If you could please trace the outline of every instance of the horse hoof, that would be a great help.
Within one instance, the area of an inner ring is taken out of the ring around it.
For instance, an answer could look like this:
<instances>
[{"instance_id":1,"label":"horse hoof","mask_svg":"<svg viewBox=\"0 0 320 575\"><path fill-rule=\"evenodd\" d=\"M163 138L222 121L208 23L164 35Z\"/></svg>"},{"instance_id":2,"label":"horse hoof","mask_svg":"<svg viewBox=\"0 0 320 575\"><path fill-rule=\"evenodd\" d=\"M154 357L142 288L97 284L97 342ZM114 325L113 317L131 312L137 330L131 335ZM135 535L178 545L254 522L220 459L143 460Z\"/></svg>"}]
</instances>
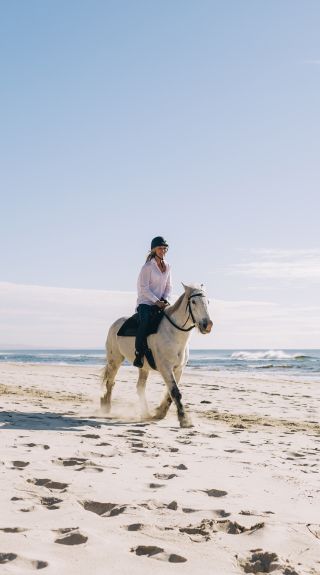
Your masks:
<instances>
[{"instance_id":1,"label":"horse hoof","mask_svg":"<svg viewBox=\"0 0 320 575\"><path fill-rule=\"evenodd\" d=\"M189 428L193 427L193 425L189 417L185 416L179 420L181 429L182 428Z\"/></svg>"},{"instance_id":2,"label":"horse hoof","mask_svg":"<svg viewBox=\"0 0 320 575\"><path fill-rule=\"evenodd\" d=\"M100 401L100 407L103 412L107 414L108 413L110 412L111 408L111 406L109 402L108 402L103 398L101 398Z\"/></svg>"},{"instance_id":3,"label":"horse hoof","mask_svg":"<svg viewBox=\"0 0 320 575\"><path fill-rule=\"evenodd\" d=\"M165 416L166 415L162 412L158 410L156 410L152 417L152 420L157 421L162 420Z\"/></svg>"}]
</instances>

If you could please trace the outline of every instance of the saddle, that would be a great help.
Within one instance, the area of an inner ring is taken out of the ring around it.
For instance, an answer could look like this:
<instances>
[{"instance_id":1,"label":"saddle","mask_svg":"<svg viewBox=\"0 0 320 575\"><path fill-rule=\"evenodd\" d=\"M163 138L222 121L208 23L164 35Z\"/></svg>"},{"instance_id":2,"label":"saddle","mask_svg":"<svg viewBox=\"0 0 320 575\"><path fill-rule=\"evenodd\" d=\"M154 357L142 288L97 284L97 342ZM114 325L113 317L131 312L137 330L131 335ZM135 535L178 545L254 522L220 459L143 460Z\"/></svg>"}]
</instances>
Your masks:
<instances>
[{"instance_id":1,"label":"saddle","mask_svg":"<svg viewBox=\"0 0 320 575\"><path fill-rule=\"evenodd\" d=\"M151 368L155 370L157 369L153 355L151 350L147 344L147 337L152 334L156 333L161 322L163 318L164 312L156 306L151 306L152 310L146 335L144 354ZM136 337L138 325L139 325L139 317L138 313L136 313L127 319L118 331L117 334L118 336L127 337Z\"/></svg>"},{"instance_id":2,"label":"saddle","mask_svg":"<svg viewBox=\"0 0 320 575\"><path fill-rule=\"evenodd\" d=\"M138 325L139 325L139 317L137 312L125 321L117 333L118 336L129 337L136 337ZM158 306L151 306L152 310L150 318L149 325L146 335L146 337L157 332L159 326L164 314L163 310L159 309Z\"/></svg>"}]
</instances>

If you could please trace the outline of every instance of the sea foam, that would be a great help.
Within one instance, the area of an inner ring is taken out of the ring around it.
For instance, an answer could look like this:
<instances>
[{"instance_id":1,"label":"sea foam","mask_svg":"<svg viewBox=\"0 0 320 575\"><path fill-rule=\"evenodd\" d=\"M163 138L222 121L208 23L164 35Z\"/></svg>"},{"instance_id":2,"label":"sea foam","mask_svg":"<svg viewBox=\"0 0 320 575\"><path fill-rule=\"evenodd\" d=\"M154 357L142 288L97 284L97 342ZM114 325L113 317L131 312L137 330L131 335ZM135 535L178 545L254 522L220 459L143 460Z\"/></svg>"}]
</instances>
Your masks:
<instances>
[{"instance_id":1,"label":"sea foam","mask_svg":"<svg viewBox=\"0 0 320 575\"><path fill-rule=\"evenodd\" d=\"M254 352L246 351L241 351L232 353L231 357L232 359L248 361L271 360L297 359L302 358L301 354L289 354L280 350L268 350L266 351L258 351Z\"/></svg>"}]
</instances>

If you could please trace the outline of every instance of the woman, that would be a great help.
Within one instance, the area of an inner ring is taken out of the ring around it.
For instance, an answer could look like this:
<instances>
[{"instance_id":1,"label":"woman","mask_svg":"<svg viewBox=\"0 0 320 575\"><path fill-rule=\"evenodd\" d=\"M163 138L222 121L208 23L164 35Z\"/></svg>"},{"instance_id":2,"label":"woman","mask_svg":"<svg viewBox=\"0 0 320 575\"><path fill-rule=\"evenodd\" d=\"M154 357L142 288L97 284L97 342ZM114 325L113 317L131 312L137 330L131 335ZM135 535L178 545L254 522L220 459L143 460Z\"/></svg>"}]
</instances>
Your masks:
<instances>
[{"instance_id":1,"label":"woman","mask_svg":"<svg viewBox=\"0 0 320 575\"><path fill-rule=\"evenodd\" d=\"M143 367L143 362L144 350L146 342L146 335L152 311L152 306L156 306L162 310L169 304L168 299L171 293L171 276L170 267L164 258L169 246L163 237L157 236L151 241L151 250L147 257L146 261L141 270L138 279L137 286L138 292L137 305L137 309L139 316L139 323L135 345L135 359L133 365L137 367Z\"/></svg>"}]
</instances>

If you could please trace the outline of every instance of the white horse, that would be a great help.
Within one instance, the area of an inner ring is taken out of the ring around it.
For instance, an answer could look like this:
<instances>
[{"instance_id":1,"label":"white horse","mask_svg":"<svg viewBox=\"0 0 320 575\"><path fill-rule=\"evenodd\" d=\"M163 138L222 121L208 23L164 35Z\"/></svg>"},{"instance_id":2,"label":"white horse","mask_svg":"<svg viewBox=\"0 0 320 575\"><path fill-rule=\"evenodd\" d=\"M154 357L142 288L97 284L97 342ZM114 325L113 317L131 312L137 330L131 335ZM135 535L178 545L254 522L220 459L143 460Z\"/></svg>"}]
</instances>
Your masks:
<instances>
[{"instance_id":1,"label":"white horse","mask_svg":"<svg viewBox=\"0 0 320 575\"><path fill-rule=\"evenodd\" d=\"M164 418L172 402L176 405L179 422L181 427L190 427L191 423L185 412L178 385L183 369L187 362L189 354L188 343L192 328L197 327L204 334L210 333L213 324L209 316L207 299L203 289L193 286L184 286L184 292L174 304L165 309L165 314L159 326L157 333L147 336L148 347L152 350L157 369L163 377L167 388L163 399L152 419L160 419ZM102 409L106 412L110 412L112 391L115 381L115 377L121 364L126 357L132 363L135 357L135 337L118 336L117 333L127 318L120 318L112 324L109 330L106 343L107 363L103 373L101 404ZM145 395L145 388L150 368L145 356L143 367L139 369L139 376L137 384L137 391L140 401L141 410L143 418L150 418L148 407Z\"/></svg>"}]
</instances>

